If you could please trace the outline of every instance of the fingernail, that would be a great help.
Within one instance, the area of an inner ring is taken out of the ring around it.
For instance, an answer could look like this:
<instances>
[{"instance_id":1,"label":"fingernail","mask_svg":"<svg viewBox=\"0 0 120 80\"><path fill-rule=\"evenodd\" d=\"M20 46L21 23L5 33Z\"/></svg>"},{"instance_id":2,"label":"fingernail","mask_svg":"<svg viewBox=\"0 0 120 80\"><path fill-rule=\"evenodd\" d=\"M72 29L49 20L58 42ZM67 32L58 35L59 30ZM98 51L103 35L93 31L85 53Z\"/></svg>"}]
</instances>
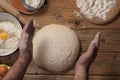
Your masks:
<instances>
[{"instance_id":1,"label":"fingernail","mask_svg":"<svg viewBox=\"0 0 120 80\"><path fill-rule=\"evenodd\" d=\"M35 23L36 23L34 19L33 20L33 25L35 25Z\"/></svg>"},{"instance_id":2,"label":"fingernail","mask_svg":"<svg viewBox=\"0 0 120 80\"><path fill-rule=\"evenodd\" d=\"M97 34L101 34L99 31Z\"/></svg>"},{"instance_id":3,"label":"fingernail","mask_svg":"<svg viewBox=\"0 0 120 80\"><path fill-rule=\"evenodd\" d=\"M98 36L102 33L98 32L96 35L96 37L100 37Z\"/></svg>"}]
</instances>

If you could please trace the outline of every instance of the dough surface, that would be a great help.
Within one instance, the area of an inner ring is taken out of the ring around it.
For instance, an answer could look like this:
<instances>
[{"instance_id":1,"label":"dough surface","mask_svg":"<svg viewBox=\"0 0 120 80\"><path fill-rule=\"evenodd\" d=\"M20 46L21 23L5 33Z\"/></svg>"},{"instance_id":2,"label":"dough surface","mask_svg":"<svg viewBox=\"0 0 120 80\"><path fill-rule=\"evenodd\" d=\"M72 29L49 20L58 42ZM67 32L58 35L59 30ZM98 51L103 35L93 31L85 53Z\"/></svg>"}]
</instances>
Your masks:
<instances>
[{"instance_id":1,"label":"dough surface","mask_svg":"<svg viewBox=\"0 0 120 80\"><path fill-rule=\"evenodd\" d=\"M35 33L34 37L33 38L33 59L36 64L41 67L50 71L56 71L54 72L61 71L65 71L67 69L74 63L78 56L80 48L80 45L79 40L77 36L74 31L73 31L69 28L63 25L53 24L46 26L40 30L36 32Z\"/></svg>"}]
</instances>

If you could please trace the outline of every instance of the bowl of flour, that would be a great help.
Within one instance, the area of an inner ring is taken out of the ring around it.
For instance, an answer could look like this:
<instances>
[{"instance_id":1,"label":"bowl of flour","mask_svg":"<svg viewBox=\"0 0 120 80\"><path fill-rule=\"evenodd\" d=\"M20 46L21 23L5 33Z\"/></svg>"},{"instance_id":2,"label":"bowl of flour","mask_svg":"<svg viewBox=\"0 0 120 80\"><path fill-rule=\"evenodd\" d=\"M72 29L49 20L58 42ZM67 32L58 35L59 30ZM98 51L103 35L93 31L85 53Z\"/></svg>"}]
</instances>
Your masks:
<instances>
[{"instance_id":1,"label":"bowl of flour","mask_svg":"<svg viewBox=\"0 0 120 80\"><path fill-rule=\"evenodd\" d=\"M18 49L19 39L22 31L22 27L18 20L13 16L11 14L5 13L0 13L0 56L6 56L12 54L14 52Z\"/></svg>"},{"instance_id":2,"label":"bowl of flour","mask_svg":"<svg viewBox=\"0 0 120 80\"><path fill-rule=\"evenodd\" d=\"M46 0L22 0L22 3L25 8L31 11L33 11L37 10L42 7L45 1Z\"/></svg>"}]
</instances>

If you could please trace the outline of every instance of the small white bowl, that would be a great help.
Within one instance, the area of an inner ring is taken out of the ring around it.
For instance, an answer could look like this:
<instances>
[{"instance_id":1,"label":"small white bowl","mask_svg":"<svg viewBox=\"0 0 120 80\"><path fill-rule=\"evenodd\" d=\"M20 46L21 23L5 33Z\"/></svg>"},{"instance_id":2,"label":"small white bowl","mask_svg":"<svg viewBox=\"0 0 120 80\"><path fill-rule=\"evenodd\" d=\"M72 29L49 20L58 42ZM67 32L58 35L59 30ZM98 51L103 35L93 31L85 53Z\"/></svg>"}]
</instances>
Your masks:
<instances>
[{"instance_id":1,"label":"small white bowl","mask_svg":"<svg viewBox=\"0 0 120 80\"><path fill-rule=\"evenodd\" d=\"M0 21L8 21L12 22L17 25L18 28L19 26L20 32L22 32L22 27L20 23L15 17L8 13L0 13ZM11 54L17 50L18 49L18 45L17 47L10 51L2 54L0 54L0 56L6 56ZM22 33L20 33L20 34L21 34ZM20 36L19 35L19 37L20 37Z\"/></svg>"},{"instance_id":2,"label":"small white bowl","mask_svg":"<svg viewBox=\"0 0 120 80\"><path fill-rule=\"evenodd\" d=\"M25 0L22 0L22 3L25 8L31 11L35 11L42 7L45 1L46 0L41 0L41 2L40 2L38 7L36 8L34 8L30 6L25 3Z\"/></svg>"}]
</instances>

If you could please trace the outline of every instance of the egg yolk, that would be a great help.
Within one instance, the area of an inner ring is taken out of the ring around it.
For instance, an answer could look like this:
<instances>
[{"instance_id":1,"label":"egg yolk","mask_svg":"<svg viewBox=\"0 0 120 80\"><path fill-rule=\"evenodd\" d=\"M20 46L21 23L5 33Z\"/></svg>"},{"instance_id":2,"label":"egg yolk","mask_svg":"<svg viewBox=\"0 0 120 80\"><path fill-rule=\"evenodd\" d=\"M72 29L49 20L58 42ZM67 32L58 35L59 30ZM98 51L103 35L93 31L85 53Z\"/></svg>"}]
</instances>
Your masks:
<instances>
[{"instance_id":1,"label":"egg yolk","mask_svg":"<svg viewBox=\"0 0 120 80\"><path fill-rule=\"evenodd\" d=\"M7 32L3 31L1 32L0 30L0 36L1 40L6 41L4 40L8 39L9 35Z\"/></svg>"}]
</instances>

